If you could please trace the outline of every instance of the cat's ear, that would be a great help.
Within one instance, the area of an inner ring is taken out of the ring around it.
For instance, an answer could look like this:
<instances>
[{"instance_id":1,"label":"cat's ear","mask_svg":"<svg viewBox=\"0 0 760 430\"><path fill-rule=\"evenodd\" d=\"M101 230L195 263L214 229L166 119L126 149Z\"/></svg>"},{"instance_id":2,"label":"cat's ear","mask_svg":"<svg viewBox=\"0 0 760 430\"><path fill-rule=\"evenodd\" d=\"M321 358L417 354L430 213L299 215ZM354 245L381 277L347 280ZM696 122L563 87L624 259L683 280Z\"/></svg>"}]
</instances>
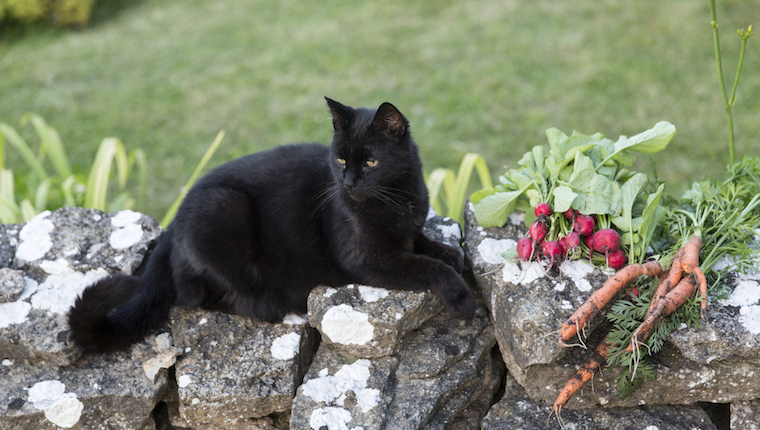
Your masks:
<instances>
[{"instance_id":1,"label":"cat's ear","mask_svg":"<svg viewBox=\"0 0 760 430\"><path fill-rule=\"evenodd\" d=\"M333 122L334 130L344 130L353 122L355 114L355 110L348 106L346 106L327 97L325 97L333 118Z\"/></svg>"},{"instance_id":2,"label":"cat's ear","mask_svg":"<svg viewBox=\"0 0 760 430\"><path fill-rule=\"evenodd\" d=\"M406 119L396 107L389 103L385 102L378 108L373 122L373 126L376 131L380 133L399 140L403 136L406 131L407 127Z\"/></svg>"}]
</instances>

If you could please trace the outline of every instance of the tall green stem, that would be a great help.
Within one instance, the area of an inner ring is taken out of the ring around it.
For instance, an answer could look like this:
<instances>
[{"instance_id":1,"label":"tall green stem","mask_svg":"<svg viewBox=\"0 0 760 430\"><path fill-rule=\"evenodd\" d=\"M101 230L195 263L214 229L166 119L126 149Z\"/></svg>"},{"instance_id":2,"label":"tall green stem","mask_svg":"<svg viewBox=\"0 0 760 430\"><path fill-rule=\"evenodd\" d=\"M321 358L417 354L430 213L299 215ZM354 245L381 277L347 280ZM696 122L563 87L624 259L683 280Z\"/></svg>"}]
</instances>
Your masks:
<instances>
[{"instance_id":1,"label":"tall green stem","mask_svg":"<svg viewBox=\"0 0 760 430\"><path fill-rule=\"evenodd\" d=\"M711 18L711 23L713 30L714 45L717 69L720 88L724 103L727 119L729 135L729 160L730 164L735 164L734 145L734 140L733 123L731 111L731 105L726 91L722 68L720 49L717 18L715 0L710 0Z\"/></svg>"}]
</instances>

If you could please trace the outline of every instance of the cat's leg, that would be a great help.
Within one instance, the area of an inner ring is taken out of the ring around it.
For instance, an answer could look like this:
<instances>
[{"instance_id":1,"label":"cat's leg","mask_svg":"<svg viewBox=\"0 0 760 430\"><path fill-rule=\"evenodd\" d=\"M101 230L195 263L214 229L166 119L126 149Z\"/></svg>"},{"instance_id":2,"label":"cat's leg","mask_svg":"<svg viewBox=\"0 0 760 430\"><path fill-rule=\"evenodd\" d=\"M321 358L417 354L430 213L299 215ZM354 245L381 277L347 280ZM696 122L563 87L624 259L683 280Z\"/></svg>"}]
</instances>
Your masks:
<instances>
[{"instance_id":1,"label":"cat's leg","mask_svg":"<svg viewBox=\"0 0 760 430\"><path fill-rule=\"evenodd\" d=\"M267 295L262 274L262 268L258 261L261 257L257 244L260 237L254 206L249 196L233 190L220 187L204 190L203 198L186 208L186 213L181 225L181 234L176 236L175 245L176 255L171 256L178 293L178 302L183 302L183 290L190 300L186 305L202 307L269 321L279 321L287 310L279 308L272 298Z\"/></svg>"},{"instance_id":2,"label":"cat's leg","mask_svg":"<svg viewBox=\"0 0 760 430\"><path fill-rule=\"evenodd\" d=\"M431 256L406 252L403 252L382 260L365 261L359 266L351 270L361 282L371 286L394 290L423 291L429 290L440 297L447 308L458 317L469 318L473 316L475 305L473 294L467 284L451 265Z\"/></svg>"},{"instance_id":3,"label":"cat's leg","mask_svg":"<svg viewBox=\"0 0 760 430\"><path fill-rule=\"evenodd\" d=\"M414 242L414 249L416 254L423 254L442 261L454 268L456 272L461 274L464 267L464 261L463 254L460 250L442 243L430 239L421 231Z\"/></svg>"}]
</instances>

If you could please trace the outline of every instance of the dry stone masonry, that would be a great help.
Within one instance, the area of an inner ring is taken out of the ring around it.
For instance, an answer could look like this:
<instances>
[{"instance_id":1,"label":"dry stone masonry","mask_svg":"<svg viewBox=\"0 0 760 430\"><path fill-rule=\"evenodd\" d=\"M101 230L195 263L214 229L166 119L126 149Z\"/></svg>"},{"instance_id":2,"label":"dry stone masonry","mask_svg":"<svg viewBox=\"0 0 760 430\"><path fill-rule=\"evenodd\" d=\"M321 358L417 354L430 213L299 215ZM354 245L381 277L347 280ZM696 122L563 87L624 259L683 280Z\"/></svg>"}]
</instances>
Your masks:
<instances>
[{"instance_id":1,"label":"dry stone masonry","mask_svg":"<svg viewBox=\"0 0 760 430\"><path fill-rule=\"evenodd\" d=\"M547 277L538 263L524 264L503 260L502 255L525 231L517 214L503 229L479 228L468 207L465 238L456 222L431 214L425 229L430 238L463 248L473 272L465 274L482 301L472 321L460 321L449 316L433 294L384 290L362 285L316 288L308 298L308 315L288 315L282 323L271 324L211 311L177 308L171 311L169 324L123 353L84 356L71 344L64 314L87 285L110 273L137 273L162 230L153 219L130 210L109 214L77 207L43 213L25 224L0 226L0 429L116 429L279 430L288 429L343 430L560 428L554 419L547 421L555 395L585 358L580 349L559 349L552 331L609 276L581 261L563 263L559 278ZM738 278L728 300L708 304L709 321L705 328L676 330L658 356L658 380L647 383L629 399L618 399L611 370L595 377L593 388L580 391L561 414L566 426L575 429L716 429L699 402L730 404L731 428L760 430L760 284L760 276Z\"/></svg>"}]
</instances>

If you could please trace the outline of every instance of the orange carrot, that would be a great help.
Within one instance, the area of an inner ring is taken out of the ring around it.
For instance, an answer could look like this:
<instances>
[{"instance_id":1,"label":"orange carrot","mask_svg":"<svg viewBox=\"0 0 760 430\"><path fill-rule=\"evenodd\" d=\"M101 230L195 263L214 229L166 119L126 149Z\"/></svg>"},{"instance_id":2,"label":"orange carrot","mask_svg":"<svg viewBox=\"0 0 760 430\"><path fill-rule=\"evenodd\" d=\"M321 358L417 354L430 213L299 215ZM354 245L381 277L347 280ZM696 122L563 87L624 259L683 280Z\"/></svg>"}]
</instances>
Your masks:
<instances>
[{"instance_id":1,"label":"orange carrot","mask_svg":"<svg viewBox=\"0 0 760 430\"><path fill-rule=\"evenodd\" d=\"M553 405L553 411L557 416L558 420L560 419L559 415L561 410L575 393L587 382L588 382L604 363L610 347L608 343L602 340L589 358L584 363L581 367L569 380L561 391Z\"/></svg>"},{"instance_id":2,"label":"orange carrot","mask_svg":"<svg viewBox=\"0 0 760 430\"><path fill-rule=\"evenodd\" d=\"M695 234L689 239L683 249L684 249L682 262L685 266L689 268L696 267L699 265L699 252L701 247L702 241L701 236Z\"/></svg>"},{"instance_id":3,"label":"orange carrot","mask_svg":"<svg viewBox=\"0 0 760 430\"><path fill-rule=\"evenodd\" d=\"M631 352L640 344L646 341L658 322L669 315L679 307L686 303L689 298L693 296L696 290L698 281L696 275L692 273L688 276L683 278L668 294L657 303L654 310L649 314L638 328L634 332L631 337L631 343L626 350Z\"/></svg>"},{"instance_id":4,"label":"orange carrot","mask_svg":"<svg viewBox=\"0 0 760 430\"><path fill-rule=\"evenodd\" d=\"M645 275L651 277L656 276L662 272L662 268L658 261L651 261L644 264L631 264L618 271L604 283L602 287L595 291L576 311L561 327L559 343L562 346L567 346L566 342L570 340L579 330L589 324L596 314L608 304L615 296L620 291L628 284L640 276Z\"/></svg>"},{"instance_id":5,"label":"orange carrot","mask_svg":"<svg viewBox=\"0 0 760 430\"><path fill-rule=\"evenodd\" d=\"M671 267L666 278L658 286L652 298L647 315L651 314L657 302L659 302L681 279L683 270L682 264L683 248L681 248L676 253L671 264Z\"/></svg>"},{"instance_id":6,"label":"orange carrot","mask_svg":"<svg viewBox=\"0 0 760 430\"><path fill-rule=\"evenodd\" d=\"M702 300L700 304L700 314L702 320L706 320L707 291L707 283L706 278L703 272L699 266L694 266L693 270L696 275L699 282L699 286L700 296Z\"/></svg>"}]
</instances>

